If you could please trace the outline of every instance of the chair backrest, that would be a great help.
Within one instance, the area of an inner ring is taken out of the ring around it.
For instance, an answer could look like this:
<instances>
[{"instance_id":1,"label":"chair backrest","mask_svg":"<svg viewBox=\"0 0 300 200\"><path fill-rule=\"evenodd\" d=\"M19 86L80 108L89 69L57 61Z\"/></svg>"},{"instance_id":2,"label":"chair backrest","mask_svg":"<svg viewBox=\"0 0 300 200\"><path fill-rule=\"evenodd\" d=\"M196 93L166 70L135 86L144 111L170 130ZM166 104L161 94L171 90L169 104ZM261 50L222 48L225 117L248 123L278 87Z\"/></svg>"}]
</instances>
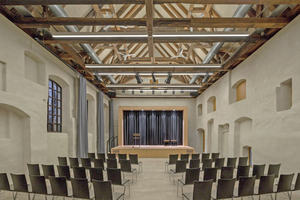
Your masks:
<instances>
[{"instance_id":1,"label":"chair backrest","mask_svg":"<svg viewBox=\"0 0 300 200\"><path fill-rule=\"evenodd\" d=\"M70 166L71 168L75 167L79 167L79 163L78 158L75 158L69 157Z\"/></svg>"},{"instance_id":2,"label":"chair backrest","mask_svg":"<svg viewBox=\"0 0 300 200\"><path fill-rule=\"evenodd\" d=\"M108 159L116 159L116 154L107 154Z\"/></svg>"},{"instance_id":3,"label":"chair backrest","mask_svg":"<svg viewBox=\"0 0 300 200\"><path fill-rule=\"evenodd\" d=\"M43 165L42 163L43 174L47 180L49 176L55 176L55 174L54 165Z\"/></svg>"},{"instance_id":4,"label":"chair backrest","mask_svg":"<svg viewBox=\"0 0 300 200\"><path fill-rule=\"evenodd\" d=\"M217 178L217 172L218 168L206 168L205 167L204 172L203 180L213 180L213 182L216 182Z\"/></svg>"},{"instance_id":5,"label":"chair backrest","mask_svg":"<svg viewBox=\"0 0 300 200\"><path fill-rule=\"evenodd\" d=\"M65 177L51 177L50 175L49 179L51 187L52 195L57 196L68 196L67 186L66 179Z\"/></svg>"},{"instance_id":6,"label":"chair backrest","mask_svg":"<svg viewBox=\"0 0 300 200\"><path fill-rule=\"evenodd\" d=\"M68 165L67 161L67 157L59 157L58 155L58 162L60 166L67 166Z\"/></svg>"},{"instance_id":7,"label":"chair backrest","mask_svg":"<svg viewBox=\"0 0 300 200\"><path fill-rule=\"evenodd\" d=\"M203 159L202 163L203 161L202 170L203 170L208 167L209 168L213 167L212 166L212 164L213 160L211 159Z\"/></svg>"},{"instance_id":8,"label":"chair backrest","mask_svg":"<svg viewBox=\"0 0 300 200\"><path fill-rule=\"evenodd\" d=\"M195 181L194 183L193 196L193 200L200 200L198 199L205 200L210 200L211 198L211 193L213 182L213 180L209 180L207 181Z\"/></svg>"},{"instance_id":9,"label":"chair backrest","mask_svg":"<svg viewBox=\"0 0 300 200\"><path fill-rule=\"evenodd\" d=\"M120 169L108 168L107 169L107 174L108 180L112 182L112 184L114 184L121 185L122 183L121 175L121 171Z\"/></svg>"},{"instance_id":10,"label":"chair backrest","mask_svg":"<svg viewBox=\"0 0 300 200\"><path fill-rule=\"evenodd\" d=\"M189 161L189 154L181 154L180 157L181 160L185 160L187 164Z\"/></svg>"},{"instance_id":11,"label":"chair backrest","mask_svg":"<svg viewBox=\"0 0 300 200\"><path fill-rule=\"evenodd\" d=\"M97 168L102 168L104 171L104 163L103 159L99 158L101 159L94 159L94 167Z\"/></svg>"},{"instance_id":12,"label":"chair backrest","mask_svg":"<svg viewBox=\"0 0 300 200\"><path fill-rule=\"evenodd\" d=\"M234 187L236 179L220 179L218 180L217 191L217 199L219 199L232 198L233 196L234 191Z\"/></svg>"},{"instance_id":13,"label":"chair backrest","mask_svg":"<svg viewBox=\"0 0 300 200\"><path fill-rule=\"evenodd\" d=\"M111 181L101 181L93 180L93 185L95 193L95 200L109 200L113 199L112 190L112 188Z\"/></svg>"},{"instance_id":14,"label":"chair backrest","mask_svg":"<svg viewBox=\"0 0 300 200\"><path fill-rule=\"evenodd\" d=\"M0 190L8 190L8 191L10 190L10 186L7 175L6 173L0 173Z\"/></svg>"},{"instance_id":15,"label":"chair backrest","mask_svg":"<svg viewBox=\"0 0 300 200\"><path fill-rule=\"evenodd\" d=\"M82 179L86 178L86 171L85 167L73 167L74 178L84 178Z\"/></svg>"},{"instance_id":16,"label":"chair backrest","mask_svg":"<svg viewBox=\"0 0 300 200\"><path fill-rule=\"evenodd\" d=\"M44 176L40 176L30 175L30 180L32 189L32 193L39 194L43 194L47 195L47 188L45 178Z\"/></svg>"},{"instance_id":17,"label":"chair backrest","mask_svg":"<svg viewBox=\"0 0 300 200\"><path fill-rule=\"evenodd\" d=\"M210 153L202 153L201 156L201 161L202 163L204 159L209 159L210 157Z\"/></svg>"},{"instance_id":18,"label":"chair backrest","mask_svg":"<svg viewBox=\"0 0 300 200\"><path fill-rule=\"evenodd\" d=\"M238 166L247 166L248 164L248 157L239 157Z\"/></svg>"},{"instance_id":19,"label":"chair backrest","mask_svg":"<svg viewBox=\"0 0 300 200\"><path fill-rule=\"evenodd\" d=\"M89 157L92 162L93 162L96 157L95 158L95 153L88 153L88 159Z\"/></svg>"},{"instance_id":20,"label":"chair backrest","mask_svg":"<svg viewBox=\"0 0 300 200\"><path fill-rule=\"evenodd\" d=\"M295 183L295 187L294 190L300 190L300 173L298 173L297 178Z\"/></svg>"},{"instance_id":21,"label":"chair backrest","mask_svg":"<svg viewBox=\"0 0 300 200\"><path fill-rule=\"evenodd\" d=\"M246 196L250 196L254 195L254 191L255 181L256 177L254 176L250 177L240 177L239 180L238 195L239 197Z\"/></svg>"},{"instance_id":22,"label":"chair backrest","mask_svg":"<svg viewBox=\"0 0 300 200\"><path fill-rule=\"evenodd\" d=\"M40 172L39 164L27 164L28 169L29 173L29 175L36 175L40 176L41 175Z\"/></svg>"},{"instance_id":23,"label":"chair backrest","mask_svg":"<svg viewBox=\"0 0 300 200\"><path fill-rule=\"evenodd\" d=\"M221 174L220 179L229 179L233 178L234 168L235 170L234 166L229 166L225 167L222 167L221 170Z\"/></svg>"},{"instance_id":24,"label":"chair backrest","mask_svg":"<svg viewBox=\"0 0 300 200\"><path fill-rule=\"evenodd\" d=\"M14 188L14 191L19 192L28 192L28 187L25 175L23 174L11 174L11 176Z\"/></svg>"},{"instance_id":25,"label":"chair backrest","mask_svg":"<svg viewBox=\"0 0 300 200\"><path fill-rule=\"evenodd\" d=\"M187 171L186 170L186 161L184 160L177 160L175 166L175 173L179 173Z\"/></svg>"},{"instance_id":26,"label":"chair backrest","mask_svg":"<svg viewBox=\"0 0 300 200\"><path fill-rule=\"evenodd\" d=\"M131 172L131 164L130 160L125 160L121 159L120 161L121 169L122 172Z\"/></svg>"},{"instance_id":27,"label":"chair backrest","mask_svg":"<svg viewBox=\"0 0 300 200\"><path fill-rule=\"evenodd\" d=\"M169 157L169 164L176 164L176 162L178 159L178 154L170 154Z\"/></svg>"},{"instance_id":28,"label":"chair backrest","mask_svg":"<svg viewBox=\"0 0 300 200\"><path fill-rule=\"evenodd\" d=\"M233 166L235 169L236 165L237 158L235 157L231 158L227 158L227 166L230 167L228 166Z\"/></svg>"},{"instance_id":29,"label":"chair backrest","mask_svg":"<svg viewBox=\"0 0 300 200\"><path fill-rule=\"evenodd\" d=\"M91 168L91 159L89 158L81 158L81 163L83 168L84 167L88 169Z\"/></svg>"},{"instance_id":30,"label":"chair backrest","mask_svg":"<svg viewBox=\"0 0 300 200\"><path fill-rule=\"evenodd\" d=\"M200 153L195 153L194 155L193 153L191 159L200 159Z\"/></svg>"},{"instance_id":31,"label":"chair backrest","mask_svg":"<svg viewBox=\"0 0 300 200\"><path fill-rule=\"evenodd\" d=\"M261 176L266 175L264 174L265 168L265 164L261 165L254 165L253 168L252 176L256 176L256 179L260 179Z\"/></svg>"},{"instance_id":32,"label":"chair backrest","mask_svg":"<svg viewBox=\"0 0 300 200\"><path fill-rule=\"evenodd\" d=\"M216 158L219 158L220 154L221 153L212 153L212 157L213 161L214 162Z\"/></svg>"},{"instance_id":33,"label":"chair backrest","mask_svg":"<svg viewBox=\"0 0 300 200\"><path fill-rule=\"evenodd\" d=\"M215 167L219 169L220 169L224 166L225 158L215 158Z\"/></svg>"},{"instance_id":34,"label":"chair backrest","mask_svg":"<svg viewBox=\"0 0 300 200\"><path fill-rule=\"evenodd\" d=\"M294 173L292 174L282 174L280 175L277 189L277 192L282 192L291 191L291 187L293 178L294 177Z\"/></svg>"},{"instance_id":35,"label":"chair backrest","mask_svg":"<svg viewBox=\"0 0 300 200\"><path fill-rule=\"evenodd\" d=\"M200 159L191 159L189 163L189 168L199 168L200 166Z\"/></svg>"},{"instance_id":36,"label":"chair backrest","mask_svg":"<svg viewBox=\"0 0 300 200\"><path fill-rule=\"evenodd\" d=\"M237 173L237 179L238 181L240 176L249 177L250 166L238 166Z\"/></svg>"},{"instance_id":37,"label":"chair backrest","mask_svg":"<svg viewBox=\"0 0 300 200\"><path fill-rule=\"evenodd\" d=\"M73 194L73 197L77 198L81 198L90 199L89 191L88 180L83 178L71 178L71 182Z\"/></svg>"},{"instance_id":38,"label":"chair backrest","mask_svg":"<svg viewBox=\"0 0 300 200\"><path fill-rule=\"evenodd\" d=\"M194 181L199 181L200 172L200 168L193 168L189 169L186 169L186 173L185 176L186 176L185 180L185 184L193 184Z\"/></svg>"},{"instance_id":39,"label":"chair backrest","mask_svg":"<svg viewBox=\"0 0 300 200\"><path fill-rule=\"evenodd\" d=\"M60 177L64 177L67 179L65 180L70 180L70 170L69 166L62 166L58 165L57 168L59 176Z\"/></svg>"},{"instance_id":40,"label":"chair backrest","mask_svg":"<svg viewBox=\"0 0 300 200\"><path fill-rule=\"evenodd\" d=\"M270 164L268 168L268 175L275 174L275 178L278 178L281 164Z\"/></svg>"},{"instance_id":41,"label":"chair backrest","mask_svg":"<svg viewBox=\"0 0 300 200\"><path fill-rule=\"evenodd\" d=\"M273 187L275 178L275 174L271 174L273 175L261 176L259 185L259 189L258 193L260 194L264 194L273 193Z\"/></svg>"},{"instance_id":42,"label":"chair backrest","mask_svg":"<svg viewBox=\"0 0 300 200\"><path fill-rule=\"evenodd\" d=\"M136 154L129 154L129 158L131 162L131 164L139 164L138 161L138 155Z\"/></svg>"},{"instance_id":43,"label":"chair backrest","mask_svg":"<svg viewBox=\"0 0 300 200\"><path fill-rule=\"evenodd\" d=\"M120 160L127 160L127 154L118 154L118 157L120 163Z\"/></svg>"},{"instance_id":44,"label":"chair backrest","mask_svg":"<svg viewBox=\"0 0 300 200\"><path fill-rule=\"evenodd\" d=\"M117 160L115 159L109 159L111 158L107 159L107 168L117 168Z\"/></svg>"},{"instance_id":45,"label":"chair backrest","mask_svg":"<svg viewBox=\"0 0 300 200\"><path fill-rule=\"evenodd\" d=\"M106 157L105 153L97 153L97 158L99 159L103 159L103 162L106 162Z\"/></svg>"},{"instance_id":46,"label":"chair backrest","mask_svg":"<svg viewBox=\"0 0 300 200\"><path fill-rule=\"evenodd\" d=\"M89 169L90 173L90 179L91 181L96 180L102 181L104 180L103 177L103 169L101 168L91 168Z\"/></svg>"}]
</instances>

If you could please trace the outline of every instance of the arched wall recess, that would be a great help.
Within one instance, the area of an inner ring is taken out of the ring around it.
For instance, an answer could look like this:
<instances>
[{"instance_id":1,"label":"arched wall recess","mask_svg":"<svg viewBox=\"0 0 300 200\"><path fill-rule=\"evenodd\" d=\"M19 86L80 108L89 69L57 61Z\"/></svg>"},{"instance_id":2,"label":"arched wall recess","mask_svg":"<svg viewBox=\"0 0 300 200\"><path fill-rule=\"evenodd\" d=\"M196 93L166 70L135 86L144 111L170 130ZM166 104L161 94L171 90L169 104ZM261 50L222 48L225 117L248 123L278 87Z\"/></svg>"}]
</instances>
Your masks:
<instances>
[{"instance_id":1,"label":"arched wall recess","mask_svg":"<svg viewBox=\"0 0 300 200\"><path fill-rule=\"evenodd\" d=\"M205 130L201 128L197 129L198 134L197 138L199 139L199 151L196 152L201 152L199 153L205 152L205 146L206 148L205 142L205 138L206 138L205 134Z\"/></svg>"},{"instance_id":2,"label":"arched wall recess","mask_svg":"<svg viewBox=\"0 0 300 200\"><path fill-rule=\"evenodd\" d=\"M25 51L25 78L29 80L44 86L46 85L46 71L45 62L36 55L29 51Z\"/></svg>"},{"instance_id":3,"label":"arched wall recess","mask_svg":"<svg viewBox=\"0 0 300 200\"><path fill-rule=\"evenodd\" d=\"M208 119L207 126L207 136L206 139L205 137L206 141L205 144L206 142L205 152L212 152L212 136L214 133L214 120L213 118L209 120Z\"/></svg>"},{"instance_id":4,"label":"arched wall recess","mask_svg":"<svg viewBox=\"0 0 300 200\"><path fill-rule=\"evenodd\" d=\"M234 155L237 157L243 155L243 151L242 147L246 145L250 145L251 147L252 141L252 119L248 117L242 117L235 120L234 125Z\"/></svg>"},{"instance_id":5,"label":"arched wall recess","mask_svg":"<svg viewBox=\"0 0 300 200\"><path fill-rule=\"evenodd\" d=\"M218 127L218 151L220 152L220 156L223 157L228 157L229 153L229 125L227 122L226 124L220 125Z\"/></svg>"},{"instance_id":6,"label":"arched wall recess","mask_svg":"<svg viewBox=\"0 0 300 200\"><path fill-rule=\"evenodd\" d=\"M207 101L207 113L212 113L210 112L216 111L216 97L215 96L211 96Z\"/></svg>"},{"instance_id":7,"label":"arched wall recess","mask_svg":"<svg viewBox=\"0 0 300 200\"><path fill-rule=\"evenodd\" d=\"M239 80L233 84L233 85L229 90L229 103L231 104L241 100L246 99L246 86L247 84L246 79L241 79Z\"/></svg>"}]
</instances>

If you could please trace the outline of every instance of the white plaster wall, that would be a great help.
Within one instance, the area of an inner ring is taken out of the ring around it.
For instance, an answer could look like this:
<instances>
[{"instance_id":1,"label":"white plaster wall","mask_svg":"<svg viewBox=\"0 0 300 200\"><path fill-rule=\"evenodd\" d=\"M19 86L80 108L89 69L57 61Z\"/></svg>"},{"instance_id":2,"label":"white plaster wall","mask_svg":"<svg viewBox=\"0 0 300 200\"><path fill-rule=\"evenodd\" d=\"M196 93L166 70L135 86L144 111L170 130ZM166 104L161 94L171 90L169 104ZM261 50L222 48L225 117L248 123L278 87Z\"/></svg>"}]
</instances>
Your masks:
<instances>
[{"instance_id":1,"label":"white plaster wall","mask_svg":"<svg viewBox=\"0 0 300 200\"><path fill-rule=\"evenodd\" d=\"M207 133L208 127L208 121L214 119L212 138L212 152L220 152L218 141L218 126L229 123L228 142L228 156L235 156L235 151L241 155L243 145L247 145L252 146L253 164L270 163L282 163L281 173L294 172L299 172L300 159L298 159L300 150L299 142L300 138L300 125L299 121L300 117L300 57L300 15L294 20L230 73L228 73L219 80L198 97L196 101L196 106L203 103L203 115L199 117L195 114L196 118L197 129L202 127ZM292 100L293 104L291 109L277 112L276 105L276 87L280 87L281 83L292 78ZM246 79L246 99L230 104L229 97L230 90L233 85L241 79ZM245 123L241 122L239 128L242 133L240 139L240 146L235 149L235 142L236 121L244 118L250 118ZM216 96L216 111L207 114L207 100L212 96ZM252 125L249 124L252 120Z\"/></svg>"},{"instance_id":2,"label":"white plaster wall","mask_svg":"<svg viewBox=\"0 0 300 200\"><path fill-rule=\"evenodd\" d=\"M196 110L195 99L193 98L140 98L115 98L114 101L114 127L115 135L119 134L118 133L118 112L119 106L187 106L188 108L188 145L195 148L195 152L202 152L202 149L200 148L199 141L194 139L197 135L196 126L195 122Z\"/></svg>"}]
</instances>

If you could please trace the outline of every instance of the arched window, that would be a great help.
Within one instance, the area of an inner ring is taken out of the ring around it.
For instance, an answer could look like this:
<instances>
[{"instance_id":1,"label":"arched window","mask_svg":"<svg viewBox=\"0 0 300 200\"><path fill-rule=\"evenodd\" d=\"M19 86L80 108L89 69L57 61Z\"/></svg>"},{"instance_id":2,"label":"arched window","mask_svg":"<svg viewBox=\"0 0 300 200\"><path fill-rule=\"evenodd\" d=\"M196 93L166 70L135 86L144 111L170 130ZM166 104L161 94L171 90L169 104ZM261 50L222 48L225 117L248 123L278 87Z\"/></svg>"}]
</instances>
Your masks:
<instances>
[{"instance_id":1,"label":"arched window","mask_svg":"<svg viewBox=\"0 0 300 200\"><path fill-rule=\"evenodd\" d=\"M48 104L47 113L47 131L50 132L62 132L62 87L52 80L49 80L49 84L48 101L47 106Z\"/></svg>"}]
</instances>

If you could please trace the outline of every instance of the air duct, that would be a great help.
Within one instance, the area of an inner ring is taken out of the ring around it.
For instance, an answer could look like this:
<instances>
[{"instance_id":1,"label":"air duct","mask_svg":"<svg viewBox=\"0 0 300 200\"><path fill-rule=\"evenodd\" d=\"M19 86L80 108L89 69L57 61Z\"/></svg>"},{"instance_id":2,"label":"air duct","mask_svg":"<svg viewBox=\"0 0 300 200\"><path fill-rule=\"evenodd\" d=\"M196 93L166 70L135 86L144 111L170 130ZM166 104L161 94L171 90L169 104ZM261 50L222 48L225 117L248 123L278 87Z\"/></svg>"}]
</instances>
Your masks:
<instances>
[{"instance_id":1,"label":"air duct","mask_svg":"<svg viewBox=\"0 0 300 200\"><path fill-rule=\"evenodd\" d=\"M210 62L218 52L220 49L224 44L224 42L218 42L214 44L211 49L206 56L203 61L202 64L206 64ZM252 7L252 5L240 5L237 9L232 17L234 18L238 18L243 17L247 14ZM193 76L189 83L192 84L198 79L199 75L194 75L196 76ZM226 28L222 31L233 31L236 29L234 28Z\"/></svg>"},{"instance_id":2,"label":"air duct","mask_svg":"<svg viewBox=\"0 0 300 200\"><path fill-rule=\"evenodd\" d=\"M80 45L84 51L88 54L95 63L99 64L103 64L103 63L98 56L94 51L90 45L88 44L80 44ZM68 15L62 7L63 6L57 5L48 5L49 8L56 17L68 17ZM65 26L65 28L70 32L80 32L78 28L77 27L72 25ZM113 84L117 83L115 79L110 75L107 75L107 77Z\"/></svg>"}]
</instances>

